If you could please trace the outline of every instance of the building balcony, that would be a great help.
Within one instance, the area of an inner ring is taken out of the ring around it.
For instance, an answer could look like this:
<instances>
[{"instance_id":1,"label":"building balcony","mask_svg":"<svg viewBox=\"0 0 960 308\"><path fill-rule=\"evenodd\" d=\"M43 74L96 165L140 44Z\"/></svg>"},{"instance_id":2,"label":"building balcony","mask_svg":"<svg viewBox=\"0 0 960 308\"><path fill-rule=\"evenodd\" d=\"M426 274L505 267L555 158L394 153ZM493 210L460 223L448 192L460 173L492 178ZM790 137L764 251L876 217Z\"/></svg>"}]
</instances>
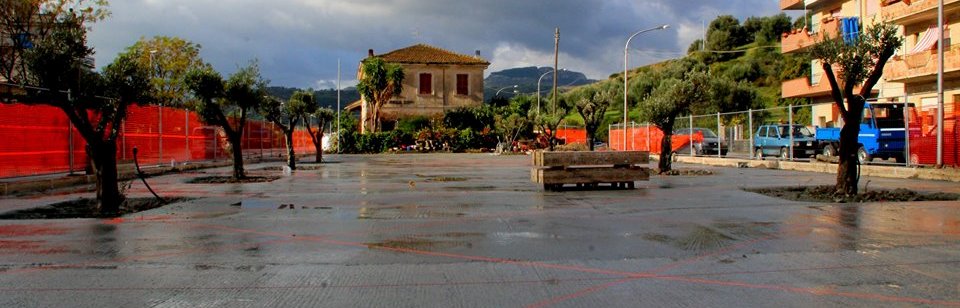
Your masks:
<instances>
[{"instance_id":1,"label":"building balcony","mask_svg":"<svg viewBox=\"0 0 960 308\"><path fill-rule=\"evenodd\" d=\"M831 95L832 90L828 81L826 75L822 75L818 83L812 83L810 77L803 77L786 81L783 82L781 88L782 98L808 98L825 97ZM861 87L859 85L853 89L855 93L860 91ZM836 68L834 74L837 75Z\"/></svg>"},{"instance_id":2,"label":"building balcony","mask_svg":"<svg viewBox=\"0 0 960 308\"><path fill-rule=\"evenodd\" d=\"M811 84L811 80L808 76L795 79L789 80L782 83L782 98L809 98L826 96L830 95L831 88L829 84L825 79L825 77L821 78L821 82L815 84Z\"/></svg>"},{"instance_id":3,"label":"building balcony","mask_svg":"<svg viewBox=\"0 0 960 308\"><path fill-rule=\"evenodd\" d=\"M884 76L887 81L904 83L911 82L918 82L935 80L938 70L938 58L937 51L934 47L934 49L910 55L902 56L896 56L887 63L884 69ZM948 76L953 76L960 75L960 45L948 46L944 53L944 74Z\"/></svg>"},{"instance_id":4,"label":"building balcony","mask_svg":"<svg viewBox=\"0 0 960 308\"><path fill-rule=\"evenodd\" d=\"M804 8L804 0L780 0L780 6L781 10L800 10Z\"/></svg>"},{"instance_id":5,"label":"building balcony","mask_svg":"<svg viewBox=\"0 0 960 308\"><path fill-rule=\"evenodd\" d=\"M796 29L791 32L782 34L781 45L781 53L787 53L801 51L816 44L819 41L823 40L827 36L834 38L840 36L840 18L830 18L823 21L820 28L820 31L811 34L803 29Z\"/></svg>"},{"instance_id":6,"label":"building balcony","mask_svg":"<svg viewBox=\"0 0 960 308\"><path fill-rule=\"evenodd\" d=\"M910 1L888 0L883 2L881 10L881 14L884 20L900 24L911 24L919 21L930 20L935 20L938 6L938 0L916 0ZM945 16L951 12L960 9L960 0L943 0L944 4Z\"/></svg>"}]
</instances>

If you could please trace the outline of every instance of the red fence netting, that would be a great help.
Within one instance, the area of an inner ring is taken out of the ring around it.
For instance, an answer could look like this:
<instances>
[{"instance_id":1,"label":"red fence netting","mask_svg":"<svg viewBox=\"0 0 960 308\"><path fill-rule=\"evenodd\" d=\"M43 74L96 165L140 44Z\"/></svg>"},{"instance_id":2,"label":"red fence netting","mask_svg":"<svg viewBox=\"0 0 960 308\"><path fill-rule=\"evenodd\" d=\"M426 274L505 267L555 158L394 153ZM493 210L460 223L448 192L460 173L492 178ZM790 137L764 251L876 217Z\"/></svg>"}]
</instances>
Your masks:
<instances>
[{"instance_id":1,"label":"red fence netting","mask_svg":"<svg viewBox=\"0 0 960 308\"><path fill-rule=\"evenodd\" d=\"M609 141L610 149L615 150L623 150L646 151L657 154L661 153L663 133L660 129L652 125L639 125L629 127L626 131L626 146L624 146L623 137L624 129L609 129ZM673 135L671 138L671 147L674 152L681 148L689 146L691 139L697 142L702 142L703 137L702 133L698 133L691 135Z\"/></svg>"},{"instance_id":2,"label":"red fence netting","mask_svg":"<svg viewBox=\"0 0 960 308\"><path fill-rule=\"evenodd\" d=\"M935 105L933 108L911 108L908 134L910 159L911 164L922 164L929 165L936 164L937 150L937 109ZM944 104L943 164L947 166L960 166L960 129L960 107L960 102L955 101L951 104Z\"/></svg>"},{"instance_id":3,"label":"red fence netting","mask_svg":"<svg viewBox=\"0 0 960 308\"><path fill-rule=\"evenodd\" d=\"M586 144L587 141L586 130L582 128L558 128L557 131L556 138L564 140L564 144L570 144L577 143Z\"/></svg>"},{"instance_id":4,"label":"red fence netting","mask_svg":"<svg viewBox=\"0 0 960 308\"><path fill-rule=\"evenodd\" d=\"M58 108L40 105L0 104L0 178L85 170L87 163L84 140L72 126L64 113ZM229 159L229 144L221 128L202 123L196 113L181 109L155 106L131 106L118 141L118 159L123 163L132 162L134 147L138 149L137 158L141 164L164 164L193 161ZM244 155L248 157L276 157L285 155L285 142L281 130L267 121L248 120L243 135L242 145ZM297 153L313 153L315 149L309 136L302 128L294 132L294 148Z\"/></svg>"}]
</instances>

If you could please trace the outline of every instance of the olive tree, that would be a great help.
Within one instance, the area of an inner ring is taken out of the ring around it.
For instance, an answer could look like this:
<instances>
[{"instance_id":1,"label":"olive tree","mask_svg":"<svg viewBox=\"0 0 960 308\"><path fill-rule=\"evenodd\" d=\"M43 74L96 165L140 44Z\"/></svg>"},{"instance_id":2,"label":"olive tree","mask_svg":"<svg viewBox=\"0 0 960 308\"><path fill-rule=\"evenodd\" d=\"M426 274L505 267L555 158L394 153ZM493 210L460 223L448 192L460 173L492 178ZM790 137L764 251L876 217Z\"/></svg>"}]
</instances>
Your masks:
<instances>
[{"instance_id":1,"label":"olive tree","mask_svg":"<svg viewBox=\"0 0 960 308\"><path fill-rule=\"evenodd\" d=\"M705 101L709 91L709 75L704 72L695 70L685 72L679 75L663 79L660 83L640 105L640 117L658 127L664 133L661 142L661 149L659 167L661 173L670 171L672 167L672 136L677 117L687 113L693 105Z\"/></svg>"},{"instance_id":2,"label":"olive tree","mask_svg":"<svg viewBox=\"0 0 960 308\"><path fill-rule=\"evenodd\" d=\"M898 34L895 26L888 23L875 24L856 38L845 40L841 37L827 38L817 43L811 50L812 57L820 60L824 74L831 87L830 94L844 122L840 135L839 161L835 188L837 194L854 195L858 193L859 171L859 162L857 153L860 148L858 138L864 106L873 88L881 78L885 64L902 44L903 40ZM858 84L861 90L855 91Z\"/></svg>"},{"instance_id":3,"label":"olive tree","mask_svg":"<svg viewBox=\"0 0 960 308\"><path fill-rule=\"evenodd\" d=\"M587 137L588 146L590 151L594 151L594 141L597 131L604 120L606 111L610 104L610 94L600 91L590 91L576 102L576 109L583 119Z\"/></svg>"},{"instance_id":4,"label":"olive tree","mask_svg":"<svg viewBox=\"0 0 960 308\"><path fill-rule=\"evenodd\" d=\"M296 170L296 155L294 145L293 135L298 124L303 119L304 111L308 103L302 99L301 91L297 91L287 102L271 97L267 97L257 108L262 115L280 129L284 137L287 153L287 166L292 170ZM309 104L313 105L312 98L312 93Z\"/></svg>"},{"instance_id":5,"label":"olive tree","mask_svg":"<svg viewBox=\"0 0 960 308\"><path fill-rule=\"evenodd\" d=\"M120 55L100 73L94 72L85 60L95 52L86 45L86 30L79 15L67 14L59 21L50 34L37 42L36 46L24 54L27 72L35 82L23 96L16 98L21 102L31 104L42 104L57 107L63 111L87 144L87 153L92 159L96 175L96 194L98 210L103 215L117 214L125 198L119 190L117 168L117 140L129 106L139 102L151 101L151 90L147 68L138 65L130 56Z\"/></svg>"},{"instance_id":6,"label":"olive tree","mask_svg":"<svg viewBox=\"0 0 960 308\"><path fill-rule=\"evenodd\" d=\"M208 66L198 69L190 70L186 75L186 83L191 92L196 99L193 106L205 123L218 126L224 130L231 148L233 164L233 179L240 179L245 178L242 150L242 136L249 113L266 101L265 81L261 79L258 66L255 61L246 66L241 68L225 81L220 74Z\"/></svg>"},{"instance_id":7,"label":"olive tree","mask_svg":"<svg viewBox=\"0 0 960 308\"><path fill-rule=\"evenodd\" d=\"M324 134L323 130L327 123L329 123L335 118L336 114L331 108L316 108L312 113L308 114L309 118L314 118L317 122L317 130L313 130L312 125L312 121L308 120L305 122L307 131L311 138L311 140L315 147L316 152L315 155L317 163L321 163L323 154L322 141Z\"/></svg>"}]
</instances>

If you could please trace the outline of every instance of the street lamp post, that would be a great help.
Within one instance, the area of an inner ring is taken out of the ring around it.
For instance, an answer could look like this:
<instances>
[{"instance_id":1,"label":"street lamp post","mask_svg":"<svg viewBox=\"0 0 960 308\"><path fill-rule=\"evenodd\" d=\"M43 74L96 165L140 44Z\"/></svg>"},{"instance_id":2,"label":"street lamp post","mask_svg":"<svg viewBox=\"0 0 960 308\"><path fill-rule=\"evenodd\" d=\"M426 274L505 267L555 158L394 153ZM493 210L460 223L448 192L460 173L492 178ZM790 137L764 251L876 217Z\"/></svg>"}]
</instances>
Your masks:
<instances>
[{"instance_id":1,"label":"street lamp post","mask_svg":"<svg viewBox=\"0 0 960 308\"><path fill-rule=\"evenodd\" d=\"M504 90L509 88L513 88L515 89L519 86L517 85L514 85L505 87L502 88L497 90L494 96L494 97L498 97L500 92ZM515 91L516 93L516 90Z\"/></svg>"},{"instance_id":2,"label":"street lamp post","mask_svg":"<svg viewBox=\"0 0 960 308\"><path fill-rule=\"evenodd\" d=\"M626 127L628 119L628 50L630 41L636 36L640 34L652 31L666 29L670 26L665 24L656 27L639 31L634 33L627 39L624 50L624 107L623 112L624 116L623 127L622 142L623 150L626 150L626 139L627 132Z\"/></svg>"}]
</instances>

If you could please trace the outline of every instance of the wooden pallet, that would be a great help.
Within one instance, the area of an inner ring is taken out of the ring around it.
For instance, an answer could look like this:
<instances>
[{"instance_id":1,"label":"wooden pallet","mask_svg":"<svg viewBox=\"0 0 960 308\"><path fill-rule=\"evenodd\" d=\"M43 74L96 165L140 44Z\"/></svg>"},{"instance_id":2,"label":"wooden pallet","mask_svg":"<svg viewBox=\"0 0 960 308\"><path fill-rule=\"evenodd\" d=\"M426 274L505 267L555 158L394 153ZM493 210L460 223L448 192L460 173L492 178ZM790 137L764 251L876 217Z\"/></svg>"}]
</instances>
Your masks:
<instances>
[{"instance_id":1,"label":"wooden pallet","mask_svg":"<svg viewBox=\"0 0 960 308\"><path fill-rule=\"evenodd\" d=\"M585 188L595 188L608 183L610 187L623 188L634 188L634 181L645 181L649 179L649 172L646 166L649 162L649 153L642 151L596 152L556 152L536 151L533 155L533 167L531 171L531 181L543 185L544 190L558 190L568 183Z\"/></svg>"}]
</instances>

